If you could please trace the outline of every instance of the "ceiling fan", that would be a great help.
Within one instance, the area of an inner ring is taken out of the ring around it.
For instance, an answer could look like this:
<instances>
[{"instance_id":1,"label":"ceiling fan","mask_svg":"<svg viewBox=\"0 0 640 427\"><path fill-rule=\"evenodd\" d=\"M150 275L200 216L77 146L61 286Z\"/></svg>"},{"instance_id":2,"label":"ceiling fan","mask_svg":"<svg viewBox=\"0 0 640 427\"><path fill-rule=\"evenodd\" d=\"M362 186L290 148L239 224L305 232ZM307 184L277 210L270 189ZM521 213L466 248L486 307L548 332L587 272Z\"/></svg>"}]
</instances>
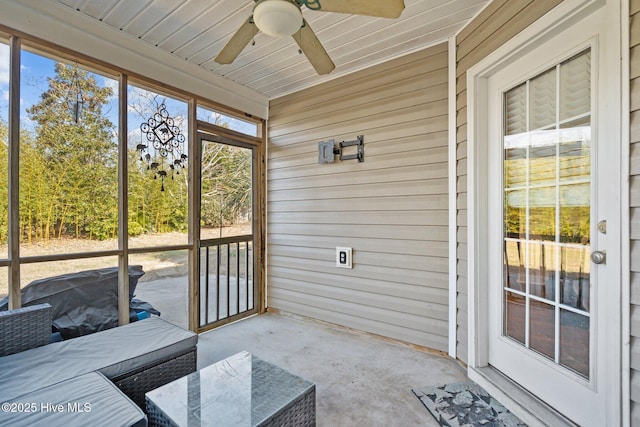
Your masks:
<instances>
[{"instance_id":1,"label":"ceiling fan","mask_svg":"<svg viewBox=\"0 0 640 427\"><path fill-rule=\"evenodd\" d=\"M245 21L215 58L216 62L220 64L231 64L259 31L275 37L292 36L319 75L328 74L336 67L306 20L302 17L301 6L305 6L310 10L322 12L332 12L388 18L398 18L405 7L404 0L254 0L256 4L253 9L253 14Z\"/></svg>"}]
</instances>

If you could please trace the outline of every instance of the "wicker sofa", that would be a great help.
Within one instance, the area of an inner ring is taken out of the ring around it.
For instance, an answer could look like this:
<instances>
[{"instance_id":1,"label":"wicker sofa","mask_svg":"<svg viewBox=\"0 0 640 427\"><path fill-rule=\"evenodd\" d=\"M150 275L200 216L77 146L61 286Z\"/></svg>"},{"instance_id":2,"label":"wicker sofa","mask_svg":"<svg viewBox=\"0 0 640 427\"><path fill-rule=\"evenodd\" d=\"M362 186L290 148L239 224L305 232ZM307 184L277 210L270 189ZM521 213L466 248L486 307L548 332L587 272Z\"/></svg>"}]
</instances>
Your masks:
<instances>
[{"instance_id":1,"label":"wicker sofa","mask_svg":"<svg viewBox=\"0 0 640 427\"><path fill-rule=\"evenodd\" d=\"M40 425L46 423L53 425L148 425L143 410L145 393L195 371L197 335L154 316L138 322L61 342L50 343L51 329L51 308L48 303L0 313L0 402L2 406L0 425Z\"/></svg>"}]
</instances>

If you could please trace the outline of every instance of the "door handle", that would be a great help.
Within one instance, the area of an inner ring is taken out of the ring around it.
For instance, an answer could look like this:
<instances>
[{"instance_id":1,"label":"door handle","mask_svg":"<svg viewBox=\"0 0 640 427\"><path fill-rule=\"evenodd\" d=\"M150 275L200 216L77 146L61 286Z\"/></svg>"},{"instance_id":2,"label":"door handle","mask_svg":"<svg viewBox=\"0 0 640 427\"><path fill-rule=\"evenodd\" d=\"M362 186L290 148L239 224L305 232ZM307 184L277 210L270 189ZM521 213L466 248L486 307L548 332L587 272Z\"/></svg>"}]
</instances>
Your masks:
<instances>
[{"instance_id":1,"label":"door handle","mask_svg":"<svg viewBox=\"0 0 640 427\"><path fill-rule=\"evenodd\" d=\"M591 253L590 257L591 261L595 264L606 264L606 251L595 251Z\"/></svg>"}]
</instances>

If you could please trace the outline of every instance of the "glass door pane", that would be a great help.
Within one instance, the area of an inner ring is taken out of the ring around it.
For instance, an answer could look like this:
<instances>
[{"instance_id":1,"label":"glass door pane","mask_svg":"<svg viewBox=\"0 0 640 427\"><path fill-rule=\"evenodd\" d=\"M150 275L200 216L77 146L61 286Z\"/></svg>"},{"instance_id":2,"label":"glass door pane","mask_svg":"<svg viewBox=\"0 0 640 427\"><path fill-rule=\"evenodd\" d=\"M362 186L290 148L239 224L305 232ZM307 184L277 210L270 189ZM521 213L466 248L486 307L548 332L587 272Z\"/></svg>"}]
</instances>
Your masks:
<instances>
[{"instance_id":1,"label":"glass door pane","mask_svg":"<svg viewBox=\"0 0 640 427\"><path fill-rule=\"evenodd\" d=\"M591 52L587 50L504 93L504 214L503 334L543 357L588 378L590 374L590 282L591 172Z\"/></svg>"}]
</instances>

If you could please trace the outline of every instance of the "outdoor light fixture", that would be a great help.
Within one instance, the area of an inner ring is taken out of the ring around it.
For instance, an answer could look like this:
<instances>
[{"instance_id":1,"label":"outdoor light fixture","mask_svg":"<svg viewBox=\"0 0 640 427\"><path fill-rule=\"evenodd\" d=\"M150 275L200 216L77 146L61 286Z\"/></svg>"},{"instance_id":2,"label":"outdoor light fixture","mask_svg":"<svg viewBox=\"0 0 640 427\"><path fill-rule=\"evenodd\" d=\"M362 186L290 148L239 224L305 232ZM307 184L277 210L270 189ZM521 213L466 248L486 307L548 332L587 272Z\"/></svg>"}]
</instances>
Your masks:
<instances>
[{"instance_id":1,"label":"outdoor light fixture","mask_svg":"<svg viewBox=\"0 0 640 427\"><path fill-rule=\"evenodd\" d=\"M253 13L253 19L255 24L259 30L268 35L276 37L289 36L297 32L302 26L303 20L300 8L296 5L287 0L261 0L255 7Z\"/></svg>"}]
</instances>

